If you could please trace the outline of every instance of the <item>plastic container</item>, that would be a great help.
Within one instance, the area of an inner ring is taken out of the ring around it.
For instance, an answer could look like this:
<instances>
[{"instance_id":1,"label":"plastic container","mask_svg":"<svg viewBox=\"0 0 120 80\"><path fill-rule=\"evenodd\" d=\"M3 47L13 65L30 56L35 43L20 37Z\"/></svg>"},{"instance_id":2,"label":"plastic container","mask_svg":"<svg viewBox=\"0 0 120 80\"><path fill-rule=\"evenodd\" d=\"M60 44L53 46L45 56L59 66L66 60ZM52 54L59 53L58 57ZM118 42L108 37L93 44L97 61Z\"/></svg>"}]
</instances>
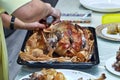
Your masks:
<instances>
[{"instance_id":1,"label":"plastic container","mask_svg":"<svg viewBox=\"0 0 120 80\"><path fill-rule=\"evenodd\" d=\"M102 16L102 24L115 23L120 23L120 14L118 13L119 14L115 13L117 14L106 14Z\"/></svg>"},{"instance_id":2,"label":"plastic container","mask_svg":"<svg viewBox=\"0 0 120 80\"><path fill-rule=\"evenodd\" d=\"M0 19L0 80L9 80L8 75L8 61L7 50L5 40L3 29L1 18Z\"/></svg>"}]
</instances>

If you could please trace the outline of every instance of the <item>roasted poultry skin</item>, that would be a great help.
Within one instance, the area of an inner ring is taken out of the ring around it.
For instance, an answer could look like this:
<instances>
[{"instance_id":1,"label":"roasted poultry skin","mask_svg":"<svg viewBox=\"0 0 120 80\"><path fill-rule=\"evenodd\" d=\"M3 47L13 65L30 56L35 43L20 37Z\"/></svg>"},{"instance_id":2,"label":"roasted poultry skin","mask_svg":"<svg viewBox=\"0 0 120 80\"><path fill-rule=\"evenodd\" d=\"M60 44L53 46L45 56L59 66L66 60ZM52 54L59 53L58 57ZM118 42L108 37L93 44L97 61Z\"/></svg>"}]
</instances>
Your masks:
<instances>
[{"instance_id":1,"label":"roasted poultry skin","mask_svg":"<svg viewBox=\"0 0 120 80\"><path fill-rule=\"evenodd\" d=\"M25 49L24 53L23 51L20 52L20 56L23 60L28 61L42 61L47 60L45 61L52 60L63 62L65 61L76 62L86 62L90 61L90 60L92 53L94 45L94 40L92 32L87 28L79 26L80 25L69 23L71 22L59 22L45 29L37 31L34 31L33 35L31 35L29 39L28 39L26 43Z\"/></svg>"}]
</instances>

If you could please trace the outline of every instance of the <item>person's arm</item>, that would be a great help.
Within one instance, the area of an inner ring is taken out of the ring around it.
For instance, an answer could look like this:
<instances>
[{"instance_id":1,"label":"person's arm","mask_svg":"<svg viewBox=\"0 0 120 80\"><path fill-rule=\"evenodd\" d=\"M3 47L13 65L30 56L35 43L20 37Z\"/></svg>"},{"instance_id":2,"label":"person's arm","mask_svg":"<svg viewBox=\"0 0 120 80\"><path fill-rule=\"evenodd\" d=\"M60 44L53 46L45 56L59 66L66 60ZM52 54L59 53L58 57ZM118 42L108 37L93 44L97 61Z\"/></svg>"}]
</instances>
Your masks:
<instances>
[{"instance_id":1,"label":"person's arm","mask_svg":"<svg viewBox=\"0 0 120 80\"><path fill-rule=\"evenodd\" d=\"M22 21L17 18L15 18L14 25L14 29L22 29L35 30L39 28L43 29L44 27L45 29L45 25L41 24L38 22L36 22L26 23ZM10 28L10 24L11 18L13 16L8 15L3 13L2 15L1 13L2 20L4 27L9 28Z\"/></svg>"},{"instance_id":2,"label":"person's arm","mask_svg":"<svg viewBox=\"0 0 120 80\"><path fill-rule=\"evenodd\" d=\"M60 11L59 10L52 7L49 3L45 3L40 0L32 0L31 2L27 3L27 4L22 6L13 12L13 15L17 17L23 21L30 22L37 21L43 19L44 19L49 16L53 16L54 17L56 22L59 21L60 21Z\"/></svg>"},{"instance_id":3,"label":"person's arm","mask_svg":"<svg viewBox=\"0 0 120 80\"><path fill-rule=\"evenodd\" d=\"M15 10L24 5L30 2L31 1L33 0L0 0L0 7L4 8L9 14L12 14Z\"/></svg>"},{"instance_id":4,"label":"person's arm","mask_svg":"<svg viewBox=\"0 0 120 80\"><path fill-rule=\"evenodd\" d=\"M8 0L10 1L6 0L0 0L0 6L4 8L9 14L12 14L18 18L23 21L30 22L37 21L47 17L51 15L52 16L54 17L56 22L59 21L60 21L60 12L59 10L52 7L49 3L45 3L41 0L19 0L21 1L17 0Z\"/></svg>"},{"instance_id":5,"label":"person's arm","mask_svg":"<svg viewBox=\"0 0 120 80\"><path fill-rule=\"evenodd\" d=\"M20 1L18 0L10 0L10 1L6 0L0 0L0 6L1 6L1 2L5 4L3 5L2 6L3 8L9 11L7 11L10 15L10 13L16 17L15 22L17 19L17 21L15 24L15 29L30 29L43 28L43 25L45 28L45 25L41 23L40 25L39 21L42 19L46 19L46 17L50 16L50 15L54 17L55 21L53 22L59 22L60 20L60 11L52 7L51 6L50 4L42 2L41 0L30 0L27 2L26 2L27 0L25 0L25 3L24 0L21 0L20 3L21 4L17 4L16 2ZM4 17L6 18L2 17L3 23L3 25L7 25L5 27L9 27L8 25L10 25L10 16L8 15L2 15L7 17ZM28 22L23 26L21 26L20 23L16 24L18 22L21 22L19 21ZM13 4L10 2L12 1L13 3ZM8 4L8 6L4 6L6 5ZM9 22L5 22L7 21L9 20ZM17 7L14 6L16 5ZM14 4L15 2L16 4Z\"/></svg>"}]
</instances>

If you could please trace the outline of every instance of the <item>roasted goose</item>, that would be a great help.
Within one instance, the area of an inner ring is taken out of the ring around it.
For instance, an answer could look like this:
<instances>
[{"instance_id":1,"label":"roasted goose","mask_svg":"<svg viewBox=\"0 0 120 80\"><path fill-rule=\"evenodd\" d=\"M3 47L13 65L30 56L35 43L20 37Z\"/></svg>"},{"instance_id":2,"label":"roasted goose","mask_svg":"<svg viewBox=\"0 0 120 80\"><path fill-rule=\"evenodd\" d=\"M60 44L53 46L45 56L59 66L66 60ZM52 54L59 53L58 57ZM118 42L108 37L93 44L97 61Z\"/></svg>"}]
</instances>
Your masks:
<instances>
[{"instance_id":1,"label":"roasted goose","mask_svg":"<svg viewBox=\"0 0 120 80\"><path fill-rule=\"evenodd\" d=\"M82 27L76 24L75 25L69 22L61 22L56 24L55 24L45 29L37 31L35 31L31 37L27 40L25 49L24 53L23 51L20 52L20 56L23 60L28 61L55 61L53 60L57 61L64 62L64 61L77 62L86 62L90 61L94 45L94 40L93 35L90 30L84 27Z\"/></svg>"}]
</instances>

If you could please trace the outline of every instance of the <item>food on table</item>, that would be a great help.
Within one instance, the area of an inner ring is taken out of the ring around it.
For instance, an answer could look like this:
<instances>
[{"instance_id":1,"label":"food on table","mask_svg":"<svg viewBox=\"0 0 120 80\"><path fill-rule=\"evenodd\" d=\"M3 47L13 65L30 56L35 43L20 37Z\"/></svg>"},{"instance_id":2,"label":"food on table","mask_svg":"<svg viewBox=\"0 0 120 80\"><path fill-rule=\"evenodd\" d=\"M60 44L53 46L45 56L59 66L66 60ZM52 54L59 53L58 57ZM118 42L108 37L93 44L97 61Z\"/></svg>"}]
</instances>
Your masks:
<instances>
[{"instance_id":1,"label":"food on table","mask_svg":"<svg viewBox=\"0 0 120 80\"><path fill-rule=\"evenodd\" d=\"M116 71L120 72L120 47L119 50L117 52L116 58L116 62L112 65Z\"/></svg>"},{"instance_id":2,"label":"food on table","mask_svg":"<svg viewBox=\"0 0 120 80\"><path fill-rule=\"evenodd\" d=\"M106 75L104 73L98 78L93 80L105 80L106 79Z\"/></svg>"},{"instance_id":3,"label":"food on table","mask_svg":"<svg viewBox=\"0 0 120 80\"><path fill-rule=\"evenodd\" d=\"M61 72L59 72L52 68L48 69L44 69L46 68L43 69L39 72L35 72L30 75L29 78L30 76L29 80L66 80L66 79L63 73ZM24 78L24 80L25 80L25 79Z\"/></svg>"},{"instance_id":4,"label":"food on table","mask_svg":"<svg viewBox=\"0 0 120 80\"><path fill-rule=\"evenodd\" d=\"M34 32L27 41L26 44L24 52L22 50L20 53L20 58L26 61L51 61L66 62L64 61L73 62L89 62L93 53L94 44L94 40L92 32L87 28L79 26L80 25L69 23L71 22L59 22L61 23L57 23L45 29L37 31L34 31Z\"/></svg>"},{"instance_id":5,"label":"food on table","mask_svg":"<svg viewBox=\"0 0 120 80\"><path fill-rule=\"evenodd\" d=\"M68 76L65 76L64 72L57 71L56 69L53 68L49 68L49 69L43 68L41 71L35 72L29 75L29 77L26 78L24 78L22 80L67 80L67 78ZM95 78L89 78L89 79L87 79L87 80L105 80L106 79L106 75L104 73L100 77L95 79ZM81 77L82 78L76 79L76 80L84 80L85 77ZM74 77L74 76L73 76ZM87 77L87 76L86 77ZM72 80L72 79L71 79ZM86 79L85 79L86 80Z\"/></svg>"},{"instance_id":6,"label":"food on table","mask_svg":"<svg viewBox=\"0 0 120 80\"><path fill-rule=\"evenodd\" d=\"M120 33L120 22L118 25L118 33Z\"/></svg>"},{"instance_id":7,"label":"food on table","mask_svg":"<svg viewBox=\"0 0 120 80\"><path fill-rule=\"evenodd\" d=\"M107 26L107 33L110 34L115 34L120 33L120 24L109 24L111 25Z\"/></svg>"},{"instance_id":8,"label":"food on table","mask_svg":"<svg viewBox=\"0 0 120 80\"><path fill-rule=\"evenodd\" d=\"M105 80L106 79L106 75L103 73L99 78L95 79L94 78L88 79L86 80ZM83 78L79 78L78 80L85 80Z\"/></svg>"},{"instance_id":9,"label":"food on table","mask_svg":"<svg viewBox=\"0 0 120 80\"><path fill-rule=\"evenodd\" d=\"M110 24L107 28L107 33L110 34L117 34L117 24Z\"/></svg>"}]
</instances>

